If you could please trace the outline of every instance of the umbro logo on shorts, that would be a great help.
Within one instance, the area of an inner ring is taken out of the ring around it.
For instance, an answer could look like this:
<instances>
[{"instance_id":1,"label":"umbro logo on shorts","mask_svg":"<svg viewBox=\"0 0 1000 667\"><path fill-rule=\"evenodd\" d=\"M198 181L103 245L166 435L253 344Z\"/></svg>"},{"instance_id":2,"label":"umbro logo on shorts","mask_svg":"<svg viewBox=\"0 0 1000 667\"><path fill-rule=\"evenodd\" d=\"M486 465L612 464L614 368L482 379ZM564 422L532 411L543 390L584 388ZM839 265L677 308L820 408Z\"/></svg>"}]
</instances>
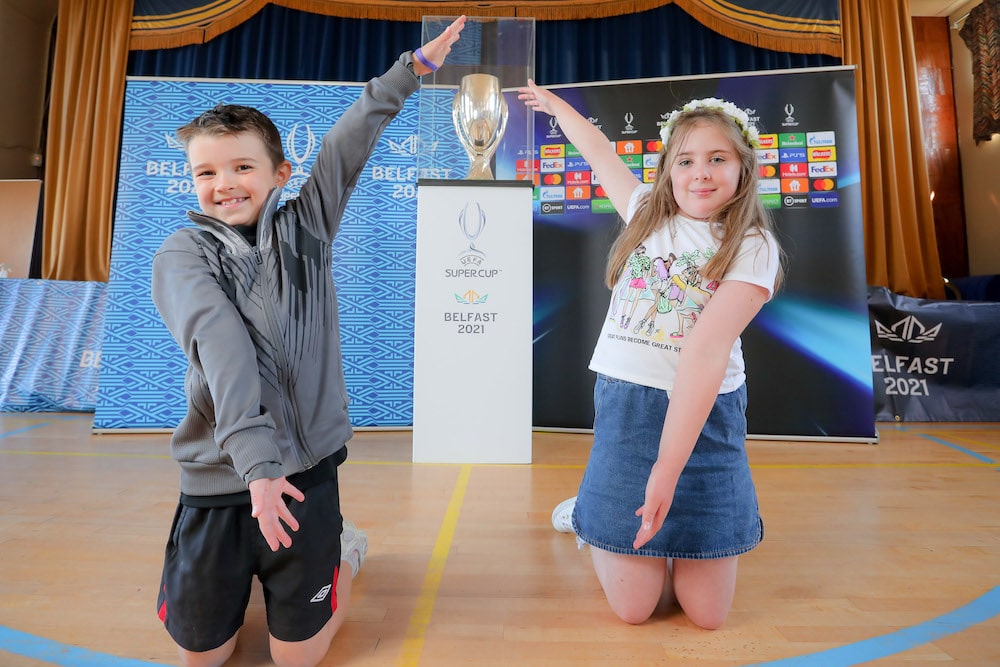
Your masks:
<instances>
[{"instance_id":1,"label":"umbro logo on shorts","mask_svg":"<svg viewBox=\"0 0 1000 667\"><path fill-rule=\"evenodd\" d=\"M332 585L328 584L320 589L309 601L315 603L324 601L328 596L330 592Z\"/></svg>"}]
</instances>

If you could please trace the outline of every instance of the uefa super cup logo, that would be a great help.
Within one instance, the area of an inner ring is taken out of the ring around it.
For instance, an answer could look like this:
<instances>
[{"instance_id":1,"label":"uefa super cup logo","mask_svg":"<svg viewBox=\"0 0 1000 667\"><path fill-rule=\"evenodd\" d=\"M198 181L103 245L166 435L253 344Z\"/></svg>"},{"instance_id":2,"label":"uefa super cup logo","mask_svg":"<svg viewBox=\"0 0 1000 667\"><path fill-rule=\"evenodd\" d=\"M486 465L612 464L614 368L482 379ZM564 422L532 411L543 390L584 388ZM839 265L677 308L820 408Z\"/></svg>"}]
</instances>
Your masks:
<instances>
[{"instance_id":1,"label":"uefa super cup logo","mask_svg":"<svg viewBox=\"0 0 1000 667\"><path fill-rule=\"evenodd\" d=\"M468 248L459 253L460 262L464 265L472 264L480 265L487 255L475 246L475 242L482 232L486 224L486 215L479 203L466 204L459 215L458 223L461 230L469 244Z\"/></svg>"},{"instance_id":2,"label":"uefa super cup logo","mask_svg":"<svg viewBox=\"0 0 1000 667\"><path fill-rule=\"evenodd\" d=\"M795 108L791 103L787 103L784 107L784 111L786 116L782 124L784 126L795 126L799 124L796 119L793 115Z\"/></svg>"},{"instance_id":3,"label":"uefa super cup logo","mask_svg":"<svg viewBox=\"0 0 1000 667\"><path fill-rule=\"evenodd\" d=\"M285 152L287 157L293 164L293 170L290 178L286 186L286 192L282 199L296 196L300 188L309 176L304 164L311 159L316 149L318 141L310 126L304 123L296 123L287 134L285 141Z\"/></svg>"}]
</instances>

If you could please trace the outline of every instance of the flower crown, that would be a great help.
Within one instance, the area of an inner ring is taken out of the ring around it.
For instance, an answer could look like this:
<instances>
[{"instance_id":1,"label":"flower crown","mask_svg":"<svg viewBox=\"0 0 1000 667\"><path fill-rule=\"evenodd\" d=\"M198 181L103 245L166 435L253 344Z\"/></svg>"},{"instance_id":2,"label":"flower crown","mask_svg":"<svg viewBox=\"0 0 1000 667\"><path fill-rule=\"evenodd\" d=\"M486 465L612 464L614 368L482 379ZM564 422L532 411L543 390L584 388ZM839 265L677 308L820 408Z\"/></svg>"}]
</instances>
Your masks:
<instances>
[{"instance_id":1,"label":"flower crown","mask_svg":"<svg viewBox=\"0 0 1000 667\"><path fill-rule=\"evenodd\" d=\"M715 109L721 111L731 118L741 130L744 137L750 146L755 149L759 148L759 133L757 129L750 121L748 114L731 102L712 97L695 100L685 104L682 108L671 112L660 132L660 137L665 148L674 126L679 116L683 113L693 111L700 108Z\"/></svg>"}]
</instances>

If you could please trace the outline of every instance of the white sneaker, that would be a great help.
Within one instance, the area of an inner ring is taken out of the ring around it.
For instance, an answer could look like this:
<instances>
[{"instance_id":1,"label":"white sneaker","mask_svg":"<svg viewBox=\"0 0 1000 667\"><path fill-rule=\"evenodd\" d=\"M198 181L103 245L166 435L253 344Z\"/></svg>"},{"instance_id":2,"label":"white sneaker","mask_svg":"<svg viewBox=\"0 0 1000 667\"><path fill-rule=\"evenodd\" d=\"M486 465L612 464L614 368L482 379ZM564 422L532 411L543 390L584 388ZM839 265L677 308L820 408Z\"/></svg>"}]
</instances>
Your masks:
<instances>
[{"instance_id":1,"label":"white sneaker","mask_svg":"<svg viewBox=\"0 0 1000 667\"><path fill-rule=\"evenodd\" d=\"M572 517L575 506L576 495L559 503L552 512L551 519L553 527L557 532L568 533L574 532L572 524Z\"/></svg>"},{"instance_id":2,"label":"white sneaker","mask_svg":"<svg viewBox=\"0 0 1000 667\"><path fill-rule=\"evenodd\" d=\"M343 530L340 538L341 542L341 560L346 562L352 567L352 578L356 577L365 559L368 547L368 543L366 534L351 522L345 520L343 523Z\"/></svg>"}]
</instances>

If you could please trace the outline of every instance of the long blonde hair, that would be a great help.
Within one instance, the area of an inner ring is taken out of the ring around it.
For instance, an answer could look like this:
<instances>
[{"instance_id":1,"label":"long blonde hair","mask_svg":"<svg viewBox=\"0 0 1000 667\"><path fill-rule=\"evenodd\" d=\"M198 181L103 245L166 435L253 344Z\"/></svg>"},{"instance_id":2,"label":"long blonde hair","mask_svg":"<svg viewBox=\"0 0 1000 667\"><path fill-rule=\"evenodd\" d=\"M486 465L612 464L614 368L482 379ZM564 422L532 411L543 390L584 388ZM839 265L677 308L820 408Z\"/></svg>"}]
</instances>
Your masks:
<instances>
[{"instance_id":1,"label":"long blonde hair","mask_svg":"<svg viewBox=\"0 0 1000 667\"><path fill-rule=\"evenodd\" d=\"M629 224L623 227L609 253L605 281L608 287L613 289L626 267L629 257L642 242L661 227L675 224L674 217L681 210L673 194L673 185L670 176L670 165L696 123L707 122L718 126L729 139L740 159L740 174L738 186L731 200L714 212L712 229L721 246L700 271L708 280L721 280L739 253L744 238L749 235L773 232L773 224L758 195L758 168L755 150L747 141L738 125L720 109L702 107L681 113L676 120L667 143L661 151L656 168L656 178L652 188L638 206ZM779 290L783 275L780 267L772 292Z\"/></svg>"}]
</instances>

